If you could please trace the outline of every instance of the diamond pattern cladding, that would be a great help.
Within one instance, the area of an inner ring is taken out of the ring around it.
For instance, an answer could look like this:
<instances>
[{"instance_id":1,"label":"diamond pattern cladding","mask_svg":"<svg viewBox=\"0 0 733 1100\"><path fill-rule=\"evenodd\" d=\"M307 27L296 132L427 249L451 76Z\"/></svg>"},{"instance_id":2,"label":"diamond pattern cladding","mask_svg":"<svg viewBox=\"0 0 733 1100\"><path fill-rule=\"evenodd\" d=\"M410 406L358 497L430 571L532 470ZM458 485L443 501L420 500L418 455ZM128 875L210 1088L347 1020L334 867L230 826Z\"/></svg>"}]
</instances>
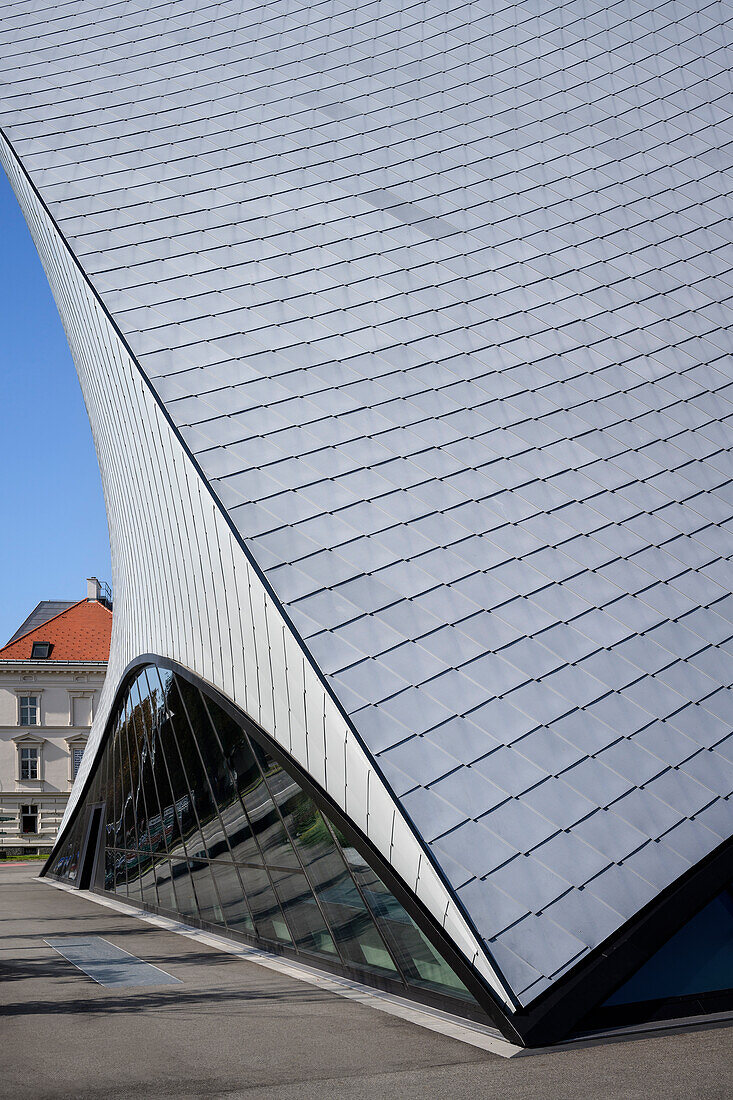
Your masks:
<instances>
[{"instance_id":1,"label":"diamond pattern cladding","mask_svg":"<svg viewBox=\"0 0 733 1100\"><path fill-rule=\"evenodd\" d=\"M2 6L2 125L69 242L317 662L524 1004L733 832L733 613L730 311L731 4L481 4L368 2L74 3L45 8L20 0Z\"/></svg>"}]
</instances>

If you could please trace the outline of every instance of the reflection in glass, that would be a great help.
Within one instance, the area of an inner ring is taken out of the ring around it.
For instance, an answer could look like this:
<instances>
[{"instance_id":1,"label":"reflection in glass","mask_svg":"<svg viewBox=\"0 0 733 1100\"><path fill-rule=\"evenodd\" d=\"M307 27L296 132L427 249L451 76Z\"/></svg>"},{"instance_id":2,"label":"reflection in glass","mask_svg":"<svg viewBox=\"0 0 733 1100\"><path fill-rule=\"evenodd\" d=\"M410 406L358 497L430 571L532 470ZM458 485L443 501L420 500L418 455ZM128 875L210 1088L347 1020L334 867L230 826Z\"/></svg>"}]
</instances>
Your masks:
<instances>
[{"instance_id":1,"label":"reflection in glass","mask_svg":"<svg viewBox=\"0 0 733 1100\"><path fill-rule=\"evenodd\" d=\"M114 862L115 886L115 891L123 896L127 896L127 885L126 852L117 850L113 852Z\"/></svg>"},{"instance_id":2,"label":"reflection in glass","mask_svg":"<svg viewBox=\"0 0 733 1100\"><path fill-rule=\"evenodd\" d=\"M68 837L50 869L51 873L62 879L66 879L72 883L76 881L79 863L83 823L85 815L82 811L71 829Z\"/></svg>"},{"instance_id":3,"label":"reflection in glass","mask_svg":"<svg viewBox=\"0 0 733 1100\"><path fill-rule=\"evenodd\" d=\"M267 767L267 783L301 860L338 944L341 955L352 965L395 973L397 968L349 871L331 832L315 804L283 769L263 753Z\"/></svg>"},{"instance_id":4,"label":"reflection in glass","mask_svg":"<svg viewBox=\"0 0 733 1100\"><path fill-rule=\"evenodd\" d=\"M171 725L180 755L181 765L189 786L193 809L199 824L201 842L197 852L203 856L211 855L210 848L216 847L225 851L227 844L221 828L208 776L218 767L216 759L210 760L207 754L202 757L199 748L200 741L208 742L206 727L201 723L200 707L194 708L191 702L192 689L185 681L175 678L172 682L167 697ZM193 710L195 719L201 724L191 727L188 710ZM188 709L184 703L183 695L188 698Z\"/></svg>"},{"instance_id":5,"label":"reflection in glass","mask_svg":"<svg viewBox=\"0 0 733 1100\"><path fill-rule=\"evenodd\" d=\"M170 911L180 911L172 875L171 866L168 860L160 858L154 865L154 874L159 906L163 909Z\"/></svg>"},{"instance_id":6,"label":"reflection in glass","mask_svg":"<svg viewBox=\"0 0 733 1100\"><path fill-rule=\"evenodd\" d=\"M420 988L432 988L442 991L450 990L453 994L466 998L470 996L464 985L423 934L400 903L387 889L356 849L345 845L343 851L355 880L359 885L395 957L408 985Z\"/></svg>"},{"instance_id":7,"label":"reflection in glass","mask_svg":"<svg viewBox=\"0 0 733 1100\"><path fill-rule=\"evenodd\" d=\"M188 865L198 905L200 918L205 921L218 924L224 924L222 908L208 861L191 859Z\"/></svg>"},{"instance_id":8,"label":"reflection in glass","mask_svg":"<svg viewBox=\"0 0 733 1100\"><path fill-rule=\"evenodd\" d=\"M253 736L185 678L151 665L138 672L118 712L89 793L106 804L104 889L185 919L221 926L270 944L283 944L306 957L328 959L352 972L379 975L407 986L470 1000L469 992L370 867L269 751L262 735ZM51 873L73 881L78 872L82 811L51 868Z\"/></svg>"},{"instance_id":9,"label":"reflection in glass","mask_svg":"<svg viewBox=\"0 0 733 1100\"><path fill-rule=\"evenodd\" d=\"M220 899L225 923L232 930L254 934L255 930L253 921L248 907L241 880L239 870L235 865L222 862L211 862L210 867Z\"/></svg>"},{"instance_id":10,"label":"reflection in glass","mask_svg":"<svg viewBox=\"0 0 733 1100\"><path fill-rule=\"evenodd\" d=\"M158 907L159 903L155 879L154 861L149 854L141 854L140 861L138 868L139 879L143 902L147 905L154 907Z\"/></svg>"},{"instance_id":11,"label":"reflection in glass","mask_svg":"<svg viewBox=\"0 0 733 1100\"><path fill-rule=\"evenodd\" d=\"M305 875L275 868L271 872L273 883L283 911L296 944L303 950L310 953L337 955L333 940Z\"/></svg>"},{"instance_id":12,"label":"reflection in glass","mask_svg":"<svg viewBox=\"0 0 733 1100\"><path fill-rule=\"evenodd\" d=\"M733 887L728 887L689 921L643 964L639 970L606 1001L607 1007L733 990Z\"/></svg>"},{"instance_id":13,"label":"reflection in glass","mask_svg":"<svg viewBox=\"0 0 733 1100\"><path fill-rule=\"evenodd\" d=\"M217 723L217 734L224 761L232 777L233 786L236 792L234 796L229 795L224 803L220 805L220 813L229 838L233 859L240 863L261 865L263 861L262 851L254 835L254 828L245 807L248 803L250 814L257 815L255 792L261 783L261 773L247 739L242 734L242 730L224 712L219 712L225 721Z\"/></svg>"},{"instance_id":14,"label":"reflection in glass","mask_svg":"<svg viewBox=\"0 0 733 1100\"><path fill-rule=\"evenodd\" d=\"M124 848L125 830L125 813L124 808L125 800L123 778L123 765L124 759L122 755L122 714L118 719L113 745L107 750L112 756L112 762L114 773L114 819L115 847L119 849Z\"/></svg>"},{"instance_id":15,"label":"reflection in glass","mask_svg":"<svg viewBox=\"0 0 733 1100\"><path fill-rule=\"evenodd\" d=\"M204 843L174 733L172 719L164 708L159 714L160 723L157 727L158 744L160 749L160 758L157 762L159 789L165 792L162 796L164 804L163 814L165 826L169 833L169 851L172 858L187 857L188 850L202 852Z\"/></svg>"},{"instance_id":16,"label":"reflection in glass","mask_svg":"<svg viewBox=\"0 0 733 1100\"><path fill-rule=\"evenodd\" d=\"M170 864L172 885L177 901L177 912L185 919L200 919L189 868L188 861L175 860L171 859Z\"/></svg>"},{"instance_id":17,"label":"reflection in glass","mask_svg":"<svg viewBox=\"0 0 733 1100\"><path fill-rule=\"evenodd\" d=\"M130 742L127 724L127 705L120 732L121 774L121 784L123 827L123 847L128 850L138 850L139 846L138 841L135 808L135 797L137 785L137 773L135 756L130 752Z\"/></svg>"},{"instance_id":18,"label":"reflection in glass","mask_svg":"<svg viewBox=\"0 0 733 1100\"><path fill-rule=\"evenodd\" d=\"M292 937L276 896L268 869L253 867L241 867L240 872L244 888L249 902L258 936L266 940L288 944L292 944Z\"/></svg>"}]
</instances>

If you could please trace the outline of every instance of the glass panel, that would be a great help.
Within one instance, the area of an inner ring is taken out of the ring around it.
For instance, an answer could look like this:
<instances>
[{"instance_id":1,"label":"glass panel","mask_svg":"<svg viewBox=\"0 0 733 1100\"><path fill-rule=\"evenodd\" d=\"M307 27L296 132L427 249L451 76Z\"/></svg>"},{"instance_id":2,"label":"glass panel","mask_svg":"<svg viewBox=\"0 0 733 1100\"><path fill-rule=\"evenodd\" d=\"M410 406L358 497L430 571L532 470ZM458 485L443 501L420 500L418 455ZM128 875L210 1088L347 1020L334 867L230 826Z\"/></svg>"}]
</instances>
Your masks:
<instances>
[{"instance_id":1,"label":"glass panel","mask_svg":"<svg viewBox=\"0 0 733 1100\"><path fill-rule=\"evenodd\" d=\"M123 823L121 847L128 850L137 850L138 846L136 821L134 809L134 795L136 783L136 771L134 757L130 752L126 713L122 719L120 731L120 754L122 813Z\"/></svg>"},{"instance_id":2,"label":"glass panel","mask_svg":"<svg viewBox=\"0 0 733 1100\"><path fill-rule=\"evenodd\" d=\"M199 917L198 909L187 862L171 859L170 862L172 883L174 888L177 901L177 911L185 919Z\"/></svg>"},{"instance_id":3,"label":"glass panel","mask_svg":"<svg viewBox=\"0 0 733 1100\"><path fill-rule=\"evenodd\" d=\"M143 901L145 904L157 907L159 903L155 882L155 872L153 856L146 852L144 853L138 853L139 859L139 865L140 885Z\"/></svg>"},{"instance_id":4,"label":"glass panel","mask_svg":"<svg viewBox=\"0 0 733 1100\"><path fill-rule=\"evenodd\" d=\"M67 877L72 845L71 838L67 839L55 861L50 865L49 873L57 876L61 878Z\"/></svg>"},{"instance_id":5,"label":"glass panel","mask_svg":"<svg viewBox=\"0 0 733 1100\"><path fill-rule=\"evenodd\" d=\"M115 881L115 892L127 898L126 852L116 849L113 853L114 859Z\"/></svg>"},{"instance_id":6,"label":"glass panel","mask_svg":"<svg viewBox=\"0 0 733 1100\"><path fill-rule=\"evenodd\" d=\"M159 688L151 686L150 678L144 672L145 690L148 706L142 713L146 724L145 732L152 769L156 803L160 817L163 846L171 855L186 856L186 850L181 831L181 818L172 793L168 765L164 752L160 730L160 723L164 720L165 712L161 705L162 695ZM186 792L186 803L190 806L190 800Z\"/></svg>"},{"instance_id":7,"label":"glass panel","mask_svg":"<svg viewBox=\"0 0 733 1100\"><path fill-rule=\"evenodd\" d=\"M171 698L171 680L169 676L165 689L160 685L161 703L158 712L158 729L159 743L163 751L166 775L171 793L165 812L167 819L173 812L176 822L170 847L171 858L196 852L201 853L205 848L192 798L174 730L171 707L176 705L176 700ZM150 668L149 683L157 681L157 669Z\"/></svg>"},{"instance_id":8,"label":"glass panel","mask_svg":"<svg viewBox=\"0 0 733 1100\"><path fill-rule=\"evenodd\" d=\"M66 872L66 876L70 882L75 882L78 872L82 835L83 823L85 815L82 813L72 831L70 842L69 860Z\"/></svg>"},{"instance_id":9,"label":"glass panel","mask_svg":"<svg viewBox=\"0 0 733 1100\"><path fill-rule=\"evenodd\" d=\"M378 932L370 913L321 814L313 801L275 761L267 758L267 783L314 888L337 943L342 958L351 965L381 970L397 976L397 969L384 941Z\"/></svg>"},{"instance_id":10,"label":"glass panel","mask_svg":"<svg viewBox=\"0 0 733 1100\"><path fill-rule=\"evenodd\" d=\"M128 896L130 900L139 905L143 899L141 894L140 869L141 854L136 851L126 851L124 854L127 879Z\"/></svg>"},{"instance_id":11,"label":"glass panel","mask_svg":"<svg viewBox=\"0 0 733 1100\"><path fill-rule=\"evenodd\" d=\"M69 874L71 867L75 846L77 842L76 839L77 833L75 828L72 832L67 844L66 855L64 870L64 877L69 878Z\"/></svg>"},{"instance_id":12,"label":"glass panel","mask_svg":"<svg viewBox=\"0 0 733 1100\"><path fill-rule=\"evenodd\" d=\"M298 947L309 953L337 955L334 943L312 891L304 874L273 869L271 875L288 925Z\"/></svg>"},{"instance_id":13,"label":"glass panel","mask_svg":"<svg viewBox=\"0 0 733 1100\"><path fill-rule=\"evenodd\" d=\"M139 838L141 849L153 852L166 851L166 841L162 816L159 805L149 736L150 718L150 700L147 694L147 681L139 676L133 688L131 718L140 759L141 787L147 817L145 830L141 830ZM143 695L139 694L142 683Z\"/></svg>"},{"instance_id":14,"label":"glass panel","mask_svg":"<svg viewBox=\"0 0 733 1100\"><path fill-rule=\"evenodd\" d=\"M29 726L38 724L38 714L37 697L31 696L21 696L19 704L19 724L22 726Z\"/></svg>"},{"instance_id":15,"label":"glass panel","mask_svg":"<svg viewBox=\"0 0 733 1100\"><path fill-rule=\"evenodd\" d=\"M423 934L400 903L387 889L356 849L344 845L343 852L355 880L359 885L380 929L408 984L420 988L429 988L466 999L472 999L468 990Z\"/></svg>"},{"instance_id":16,"label":"glass panel","mask_svg":"<svg viewBox=\"0 0 733 1100\"><path fill-rule=\"evenodd\" d=\"M38 778L38 748L24 747L21 750L21 764L20 775L22 780L34 780Z\"/></svg>"},{"instance_id":17,"label":"glass panel","mask_svg":"<svg viewBox=\"0 0 733 1100\"><path fill-rule=\"evenodd\" d=\"M214 802L218 806L225 805L235 797L236 793L231 774L225 763L219 743L214 733L206 706L199 691L184 679L177 676L176 682L190 728L193 732L197 753L192 758L199 769L204 765Z\"/></svg>"},{"instance_id":18,"label":"glass panel","mask_svg":"<svg viewBox=\"0 0 733 1100\"><path fill-rule=\"evenodd\" d=\"M186 846L189 856L206 857L210 846L221 840L221 829L204 768L188 723L186 711L173 681L167 693L169 732L170 742L177 747L180 774L177 778L179 786L185 785L190 802L185 805L188 821L188 829L186 834ZM166 758L170 761L172 755L166 742Z\"/></svg>"},{"instance_id":19,"label":"glass panel","mask_svg":"<svg viewBox=\"0 0 733 1100\"><path fill-rule=\"evenodd\" d=\"M267 940L292 944L291 935L275 894L267 871L253 866L239 867L240 874L251 909L258 935Z\"/></svg>"},{"instance_id":20,"label":"glass panel","mask_svg":"<svg viewBox=\"0 0 733 1100\"><path fill-rule=\"evenodd\" d=\"M220 813L228 835L232 856L238 862L261 865L263 861L262 854L255 840L251 824L245 812L241 798L244 792L253 789L260 782L261 774L248 741L243 731L222 712L212 705L208 711L213 715L224 762L232 779L232 786L228 789L224 800L220 805Z\"/></svg>"},{"instance_id":21,"label":"glass panel","mask_svg":"<svg viewBox=\"0 0 733 1100\"><path fill-rule=\"evenodd\" d=\"M215 880L220 899L225 922L229 928L236 931L254 934L255 928L245 897L244 891L238 870L234 865L224 861L212 861L210 867Z\"/></svg>"},{"instance_id":22,"label":"glass panel","mask_svg":"<svg viewBox=\"0 0 733 1100\"><path fill-rule=\"evenodd\" d=\"M733 989L733 888L727 888L693 918L644 963L638 971L604 1003L608 1007L640 1002L661 1000Z\"/></svg>"},{"instance_id":23,"label":"glass panel","mask_svg":"<svg viewBox=\"0 0 733 1100\"><path fill-rule=\"evenodd\" d=\"M212 859L233 859L229 843L229 832L224 823L224 814L230 826L240 833L240 840L248 834L246 816L243 812L237 793L234 776L227 765L217 738L205 703L199 691L182 678L175 678L189 729L189 734L196 747L198 763L196 782L197 789L206 787L211 796L211 803L214 812L206 825L202 825L208 856ZM189 782L194 782L189 771ZM192 757L192 766L197 762Z\"/></svg>"},{"instance_id":24,"label":"glass panel","mask_svg":"<svg viewBox=\"0 0 733 1100\"><path fill-rule=\"evenodd\" d=\"M206 922L224 924L223 914L219 898L208 861L194 859L189 861L189 868L198 904L200 918Z\"/></svg>"},{"instance_id":25,"label":"glass panel","mask_svg":"<svg viewBox=\"0 0 733 1100\"><path fill-rule=\"evenodd\" d=\"M140 700L136 681L132 686L126 710L127 720L127 737L131 760L135 777L134 794L134 806L137 825L138 841L137 847L140 852L154 851L154 838L150 832L151 818L148 808L145 778L147 755L139 713Z\"/></svg>"},{"instance_id":26,"label":"glass panel","mask_svg":"<svg viewBox=\"0 0 733 1100\"><path fill-rule=\"evenodd\" d=\"M106 846L105 853L104 891L114 892L115 888L115 851L111 848Z\"/></svg>"},{"instance_id":27,"label":"glass panel","mask_svg":"<svg viewBox=\"0 0 733 1100\"><path fill-rule=\"evenodd\" d=\"M228 850L217 850L216 859L229 860L233 859L237 862L262 865L263 859L254 837L251 825L238 795L221 809L223 823L228 837L229 845Z\"/></svg>"},{"instance_id":28,"label":"glass panel","mask_svg":"<svg viewBox=\"0 0 733 1100\"><path fill-rule=\"evenodd\" d=\"M260 936L283 942L292 942L292 927L288 928L288 918L278 906L278 898L272 887L272 873L263 877L257 870L257 864L262 864L264 844L270 854L268 865L273 863L273 851L285 868L300 868L250 748L247 775L250 781L240 804L236 781L238 774L231 770L225 758L206 703L198 691L180 678L174 678L189 725L190 736L207 761L205 776L213 779L212 788L224 804L225 811L238 829L237 854L253 856L252 880L258 897L252 907ZM217 820L212 818L208 827L208 850L219 866L232 857L221 821L217 835L213 830ZM248 869L240 864L239 874L247 894ZM250 813L256 815L253 829Z\"/></svg>"},{"instance_id":29,"label":"glass panel","mask_svg":"<svg viewBox=\"0 0 733 1100\"><path fill-rule=\"evenodd\" d=\"M267 865L285 869L300 870L301 866L264 780L261 768L267 769L268 762L264 754L260 754L259 768L249 773L250 783L240 793L251 824L258 846ZM251 744L253 756L258 756L257 745Z\"/></svg>"},{"instance_id":30,"label":"glass panel","mask_svg":"<svg viewBox=\"0 0 733 1100\"><path fill-rule=\"evenodd\" d=\"M180 911L173 881L171 866L168 860L160 858L155 864L155 881L160 907L173 913Z\"/></svg>"},{"instance_id":31,"label":"glass panel","mask_svg":"<svg viewBox=\"0 0 733 1100\"><path fill-rule=\"evenodd\" d=\"M110 754L113 802L113 816L111 832L107 832L108 842L112 848L120 848L123 843L124 831L121 756L120 735L121 718L118 717L114 735L107 750Z\"/></svg>"}]
</instances>

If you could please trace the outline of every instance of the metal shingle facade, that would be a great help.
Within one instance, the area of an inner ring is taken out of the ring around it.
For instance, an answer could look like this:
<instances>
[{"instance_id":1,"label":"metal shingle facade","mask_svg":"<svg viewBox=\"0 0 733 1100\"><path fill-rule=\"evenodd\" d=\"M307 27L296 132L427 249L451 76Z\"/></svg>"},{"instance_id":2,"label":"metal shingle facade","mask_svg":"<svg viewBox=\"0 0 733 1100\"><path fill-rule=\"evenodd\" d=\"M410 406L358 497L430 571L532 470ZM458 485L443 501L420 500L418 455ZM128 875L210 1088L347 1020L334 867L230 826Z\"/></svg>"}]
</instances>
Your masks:
<instances>
[{"instance_id":1,"label":"metal shingle facade","mask_svg":"<svg viewBox=\"0 0 733 1100\"><path fill-rule=\"evenodd\" d=\"M444 3L121 3L7 4L0 29L0 122L40 195L325 678L522 1003L529 1002L733 832L733 664L731 390L731 4L448 4Z\"/></svg>"}]
</instances>

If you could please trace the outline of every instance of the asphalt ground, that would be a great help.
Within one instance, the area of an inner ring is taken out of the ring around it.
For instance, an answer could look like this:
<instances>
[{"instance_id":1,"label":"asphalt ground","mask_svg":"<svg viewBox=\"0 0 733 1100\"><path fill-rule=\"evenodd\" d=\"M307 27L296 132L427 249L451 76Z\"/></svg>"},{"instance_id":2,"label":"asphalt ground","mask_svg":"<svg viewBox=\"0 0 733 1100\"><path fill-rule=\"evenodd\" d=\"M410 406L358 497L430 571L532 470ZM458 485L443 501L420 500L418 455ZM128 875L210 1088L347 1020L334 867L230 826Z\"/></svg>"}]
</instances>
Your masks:
<instances>
[{"instance_id":1,"label":"asphalt ground","mask_svg":"<svg viewBox=\"0 0 733 1100\"><path fill-rule=\"evenodd\" d=\"M472 1100L476 1098L582 1100L597 1097L730 1099L733 1095L733 1028L720 1026L507 1060L143 922L37 880L38 865L0 866L0 1098L10 1100L150 1098L245 1098L363 1100ZM95 934L179 978L182 986L110 989L98 985L45 944L45 938Z\"/></svg>"}]
</instances>

